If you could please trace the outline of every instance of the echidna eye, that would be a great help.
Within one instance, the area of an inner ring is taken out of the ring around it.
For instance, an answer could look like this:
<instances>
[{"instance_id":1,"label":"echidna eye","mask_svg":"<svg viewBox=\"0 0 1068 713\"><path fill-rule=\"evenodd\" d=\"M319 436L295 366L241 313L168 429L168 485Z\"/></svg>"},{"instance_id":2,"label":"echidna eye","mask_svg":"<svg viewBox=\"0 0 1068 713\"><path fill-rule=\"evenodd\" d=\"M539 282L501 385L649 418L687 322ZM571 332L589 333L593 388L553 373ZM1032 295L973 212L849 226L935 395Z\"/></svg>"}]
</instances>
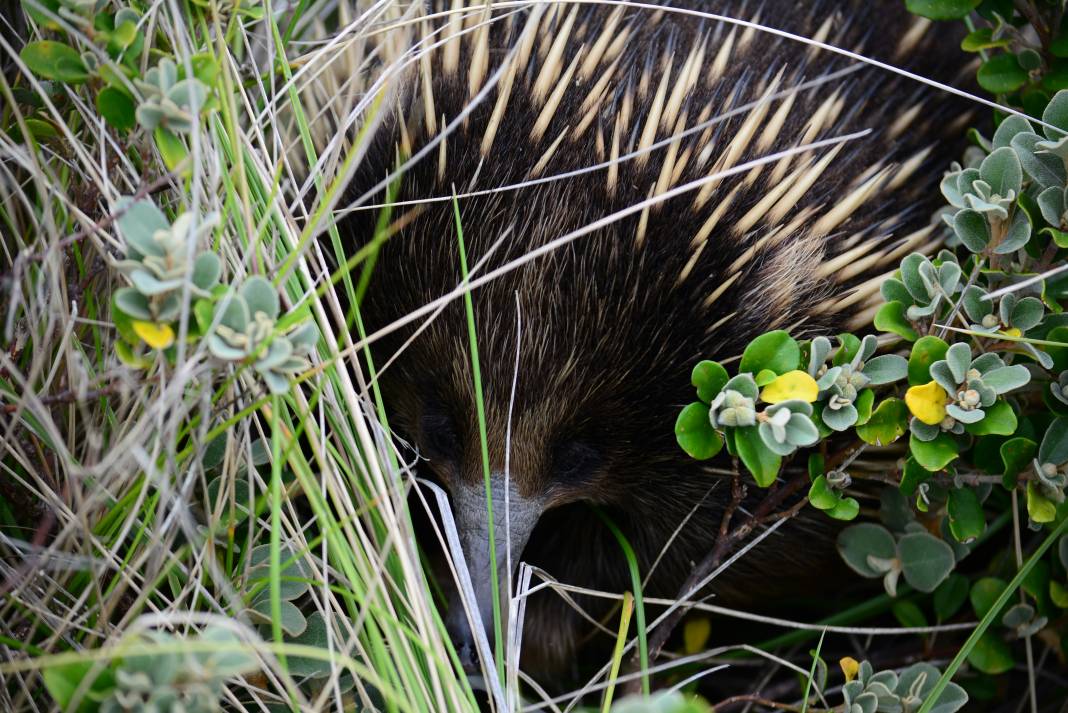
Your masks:
<instances>
[{"instance_id":1,"label":"echidna eye","mask_svg":"<svg viewBox=\"0 0 1068 713\"><path fill-rule=\"evenodd\" d=\"M448 414L428 409L422 416L420 420L420 428L421 434L420 443L422 455L431 459L442 460L458 461L460 456L460 442L457 429L454 421Z\"/></svg>"},{"instance_id":2,"label":"echidna eye","mask_svg":"<svg viewBox=\"0 0 1068 713\"><path fill-rule=\"evenodd\" d=\"M560 445L555 450L553 461L553 468L556 479L562 483L571 484L579 483L591 477L596 470L601 464L601 455L597 449L585 443L577 441L571 441Z\"/></svg>"}]
</instances>

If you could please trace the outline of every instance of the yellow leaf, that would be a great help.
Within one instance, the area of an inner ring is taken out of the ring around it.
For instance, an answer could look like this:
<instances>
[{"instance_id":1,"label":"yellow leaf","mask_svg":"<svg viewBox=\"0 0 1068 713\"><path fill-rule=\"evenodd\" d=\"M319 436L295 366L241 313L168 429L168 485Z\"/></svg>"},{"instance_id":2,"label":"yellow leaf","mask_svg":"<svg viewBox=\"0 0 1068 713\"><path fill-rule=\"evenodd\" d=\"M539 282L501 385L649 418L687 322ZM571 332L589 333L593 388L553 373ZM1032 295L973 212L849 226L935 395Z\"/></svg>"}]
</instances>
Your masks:
<instances>
[{"instance_id":1,"label":"yellow leaf","mask_svg":"<svg viewBox=\"0 0 1068 713\"><path fill-rule=\"evenodd\" d=\"M945 390L936 382L932 380L929 384L909 388L905 395L905 401L910 412L923 423L930 425L938 425L946 417L946 405L947 395Z\"/></svg>"},{"instance_id":2,"label":"yellow leaf","mask_svg":"<svg viewBox=\"0 0 1068 713\"><path fill-rule=\"evenodd\" d=\"M846 683L853 681L856 677L859 669L859 662L853 658L848 656L840 659L839 662L840 667L845 675Z\"/></svg>"},{"instance_id":3,"label":"yellow leaf","mask_svg":"<svg viewBox=\"0 0 1068 713\"><path fill-rule=\"evenodd\" d=\"M141 321L134 321L132 327L136 334L150 346L155 349L160 350L170 347L175 342L175 334L171 326L165 323L156 323Z\"/></svg>"},{"instance_id":4,"label":"yellow leaf","mask_svg":"<svg viewBox=\"0 0 1068 713\"><path fill-rule=\"evenodd\" d=\"M800 400L811 403L817 400L819 389L816 380L804 371L794 370L781 375L777 377L765 387L761 393L761 399L768 403L778 403L788 400Z\"/></svg>"},{"instance_id":5,"label":"yellow leaf","mask_svg":"<svg viewBox=\"0 0 1068 713\"><path fill-rule=\"evenodd\" d=\"M1003 333L1005 335L1018 338L1022 336L1022 333L1020 329L1014 327L1004 330Z\"/></svg>"},{"instance_id":6,"label":"yellow leaf","mask_svg":"<svg viewBox=\"0 0 1068 713\"><path fill-rule=\"evenodd\" d=\"M698 618L690 618L686 623L684 629L684 649L686 654L695 654L704 651L710 635L710 622L708 618L704 617Z\"/></svg>"}]
</instances>

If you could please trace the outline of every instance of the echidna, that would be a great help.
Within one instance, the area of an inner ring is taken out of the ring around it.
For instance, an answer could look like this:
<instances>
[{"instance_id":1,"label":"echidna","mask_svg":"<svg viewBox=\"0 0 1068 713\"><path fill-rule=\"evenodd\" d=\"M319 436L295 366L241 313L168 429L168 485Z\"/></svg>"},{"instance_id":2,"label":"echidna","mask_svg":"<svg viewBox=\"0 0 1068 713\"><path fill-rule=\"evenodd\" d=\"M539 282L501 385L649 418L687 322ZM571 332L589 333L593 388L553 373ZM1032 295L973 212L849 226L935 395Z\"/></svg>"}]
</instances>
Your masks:
<instances>
[{"instance_id":1,"label":"echidna","mask_svg":"<svg viewBox=\"0 0 1068 713\"><path fill-rule=\"evenodd\" d=\"M616 593L630 588L628 568L615 538L589 507L593 504L618 525L636 551L650 594L671 597L713 542L728 489L712 466L692 461L676 446L672 428L680 406L693 399L688 371L701 358L729 358L762 331L783 327L799 337L867 324L882 279L907 252L931 249L938 239L931 223L939 175L960 147L939 142L943 135L959 135L965 112L928 87L859 61L754 26L771 27L902 66L923 58L923 73L934 73L933 29L894 3L776 0L687 3L683 9L631 3L502 3L472 6L458 0L420 22L422 37L409 64L410 89L383 108L387 114L348 191L365 203L340 226L353 251L381 240L372 279L360 306L367 330L372 333L453 290L463 281L457 227L461 226L474 279L541 249L539 253L474 290L472 299L486 417L495 522L488 522L468 324L462 300L380 339L373 346L391 427L425 459L426 470L448 489L483 620L491 621L489 533L494 532L500 579L505 577L504 493L509 492L511 561L527 560L562 582ZM784 528L713 583L721 599L808 580L821 560L834 557L827 532L804 522ZM543 678L566 667L592 626L558 595L542 592L526 604L522 667ZM454 606L448 621L462 653L471 650L465 614ZM380 214L365 205L393 202L389 231L375 231ZM747 20L739 25L702 12Z\"/></svg>"}]
</instances>

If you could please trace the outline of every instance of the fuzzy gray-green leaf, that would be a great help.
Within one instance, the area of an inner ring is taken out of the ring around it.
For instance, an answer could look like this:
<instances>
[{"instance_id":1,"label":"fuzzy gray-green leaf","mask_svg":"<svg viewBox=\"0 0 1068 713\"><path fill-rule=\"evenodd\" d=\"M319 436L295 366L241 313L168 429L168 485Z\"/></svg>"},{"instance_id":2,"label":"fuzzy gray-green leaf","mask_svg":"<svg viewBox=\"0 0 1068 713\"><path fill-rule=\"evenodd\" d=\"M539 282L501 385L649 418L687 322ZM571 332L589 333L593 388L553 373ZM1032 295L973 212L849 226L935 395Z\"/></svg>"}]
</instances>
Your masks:
<instances>
[{"instance_id":1,"label":"fuzzy gray-green leaf","mask_svg":"<svg viewBox=\"0 0 1068 713\"><path fill-rule=\"evenodd\" d=\"M1030 381L1030 372L1023 365L1013 365L994 369L983 374L982 381L985 385L991 388L999 395L1021 387Z\"/></svg>"},{"instance_id":2,"label":"fuzzy gray-green leaf","mask_svg":"<svg viewBox=\"0 0 1068 713\"><path fill-rule=\"evenodd\" d=\"M202 252L195 259L191 278L194 285L198 288L205 291L210 290L214 285L218 283L221 272L221 262L219 258L215 253L209 252Z\"/></svg>"},{"instance_id":3,"label":"fuzzy gray-green leaf","mask_svg":"<svg viewBox=\"0 0 1068 713\"><path fill-rule=\"evenodd\" d=\"M897 546L898 555L901 561L903 573L907 582L916 589L923 592L932 592L949 574L955 565L955 558L952 548L940 539L927 533L913 532L902 537Z\"/></svg>"},{"instance_id":4,"label":"fuzzy gray-green leaf","mask_svg":"<svg viewBox=\"0 0 1068 713\"><path fill-rule=\"evenodd\" d=\"M138 320L147 321L152 319L152 315L150 311L146 297L133 288L127 287L119 289L115 292L114 299L116 304L124 313L133 318Z\"/></svg>"},{"instance_id":5,"label":"fuzzy gray-green leaf","mask_svg":"<svg viewBox=\"0 0 1068 713\"><path fill-rule=\"evenodd\" d=\"M947 351L945 361L952 375L955 384L960 384L964 382L972 360L970 347L965 343L959 342L950 346Z\"/></svg>"},{"instance_id":6,"label":"fuzzy gray-green leaf","mask_svg":"<svg viewBox=\"0 0 1068 713\"><path fill-rule=\"evenodd\" d=\"M169 229L170 225L165 216L154 203L146 199L134 200L125 196L116 203L116 212L121 213L116 222L123 237L141 256L163 256L163 249L152 239L156 231Z\"/></svg>"},{"instance_id":7,"label":"fuzzy gray-green leaf","mask_svg":"<svg viewBox=\"0 0 1068 713\"><path fill-rule=\"evenodd\" d=\"M1031 236L1031 225L1026 213L1021 210L1017 210L1013 216L1008 231L994 250L994 254L1008 254L1024 247Z\"/></svg>"},{"instance_id":8,"label":"fuzzy gray-green leaf","mask_svg":"<svg viewBox=\"0 0 1068 713\"><path fill-rule=\"evenodd\" d=\"M983 160L980 166L980 178L990 184L995 194L1002 196L1006 196L1012 193L1018 194L1022 187L1023 173L1020 159L1010 147L1002 147L995 150Z\"/></svg>"},{"instance_id":9,"label":"fuzzy gray-green leaf","mask_svg":"<svg viewBox=\"0 0 1068 713\"><path fill-rule=\"evenodd\" d=\"M245 299L251 316L255 316L256 312L262 312L271 319L277 318L279 311L279 299L275 288L265 277L254 275L246 279L241 289L241 295Z\"/></svg>"},{"instance_id":10,"label":"fuzzy gray-green leaf","mask_svg":"<svg viewBox=\"0 0 1068 713\"><path fill-rule=\"evenodd\" d=\"M866 361L863 370L863 374L870 379L871 385L882 385L903 379L907 376L908 368L908 363L906 359L898 355L883 355Z\"/></svg>"},{"instance_id":11,"label":"fuzzy gray-green leaf","mask_svg":"<svg viewBox=\"0 0 1068 713\"><path fill-rule=\"evenodd\" d=\"M1048 140L1058 140L1064 137L1068 131L1068 91L1061 90L1056 93L1043 112L1042 119L1044 123L1049 124L1062 130L1057 131L1048 127L1043 127L1043 131Z\"/></svg>"},{"instance_id":12,"label":"fuzzy gray-green leaf","mask_svg":"<svg viewBox=\"0 0 1068 713\"><path fill-rule=\"evenodd\" d=\"M880 559L889 560L896 557L896 548L893 536L885 527L872 523L862 523L845 528L837 537L837 548L847 565L862 576L870 578L880 577L882 573L873 569L868 562L868 557L873 556Z\"/></svg>"},{"instance_id":13,"label":"fuzzy gray-green leaf","mask_svg":"<svg viewBox=\"0 0 1068 713\"><path fill-rule=\"evenodd\" d=\"M1057 157L1038 151L1036 144L1042 141L1042 137L1034 133L1028 132L1015 135L1011 141L1012 148L1017 154L1026 173L1042 187L1058 186L1063 188L1066 178L1065 166Z\"/></svg>"}]
</instances>

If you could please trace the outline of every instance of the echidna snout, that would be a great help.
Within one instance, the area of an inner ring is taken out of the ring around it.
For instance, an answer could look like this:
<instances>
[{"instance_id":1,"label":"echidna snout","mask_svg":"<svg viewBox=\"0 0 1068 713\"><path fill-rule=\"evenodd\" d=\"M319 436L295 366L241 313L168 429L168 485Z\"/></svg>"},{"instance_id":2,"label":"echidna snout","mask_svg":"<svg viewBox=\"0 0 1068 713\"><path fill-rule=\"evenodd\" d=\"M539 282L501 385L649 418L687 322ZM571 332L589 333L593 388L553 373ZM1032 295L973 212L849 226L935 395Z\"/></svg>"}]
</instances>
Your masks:
<instances>
[{"instance_id":1,"label":"echidna snout","mask_svg":"<svg viewBox=\"0 0 1068 713\"><path fill-rule=\"evenodd\" d=\"M492 519L488 515L489 505L486 490L482 484L458 483L450 487L450 502L476 607L473 612L463 605L460 587L454 587L445 624L465 670L475 673L479 668L476 639L480 627L492 646L494 628L493 613L494 576L498 592L507 592L507 584L531 533L545 506L545 497L523 497L512 484L506 473L495 472L490 475L490 495L496 506ZM507 607L508 597L500 597L502 609Z\"/></svg>"}]
</instances>

